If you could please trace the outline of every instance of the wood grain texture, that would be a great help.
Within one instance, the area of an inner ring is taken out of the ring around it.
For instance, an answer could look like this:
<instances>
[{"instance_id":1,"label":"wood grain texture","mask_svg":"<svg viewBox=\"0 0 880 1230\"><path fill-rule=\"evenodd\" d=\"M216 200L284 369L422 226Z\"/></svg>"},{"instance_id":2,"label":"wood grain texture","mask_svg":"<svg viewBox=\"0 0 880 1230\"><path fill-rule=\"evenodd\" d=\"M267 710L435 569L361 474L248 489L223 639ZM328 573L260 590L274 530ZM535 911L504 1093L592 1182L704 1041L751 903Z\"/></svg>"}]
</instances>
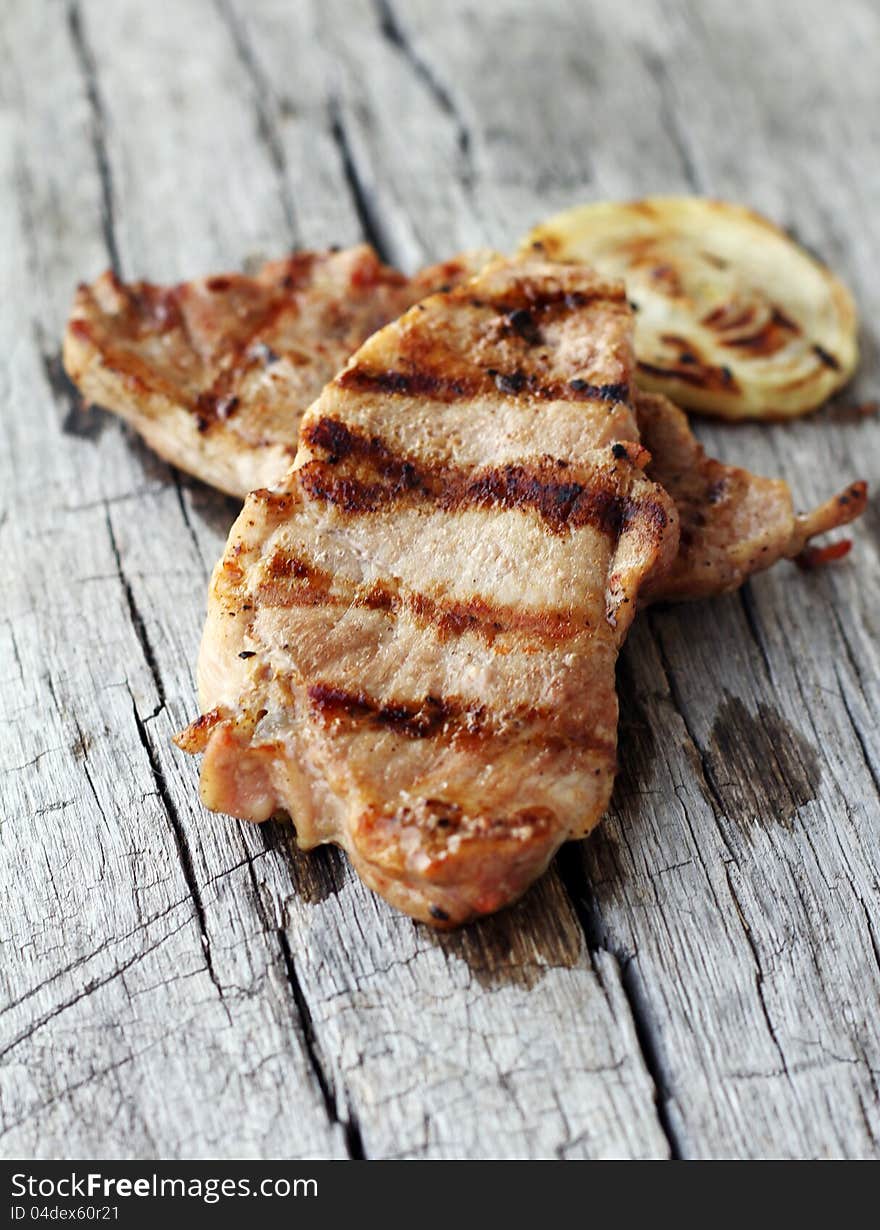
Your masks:
<instances>
[{"instance_id":1,"label":"wood grain texture","mask_svg":"<svg viewBox=\"0 0 880 1230\"><path fill-rule=\"evenodd\" d=\"M783 427L700 428L723 458L787 477L804 504L856 474L877 482L880 423L846 414L846 404L878 393L878 188L871 127L880 99L874 56L880 18L869 0L801 4L793 25L778 6L671 3L377 0L11 3L0 16L5 73L0 84L2 338L0 531L8 559L0 624L0 866L11 897L0 932L0 1149L6 1156L731 1157L880 1156L880 891L878 875L880 661L877 511L871 507L847 563L806 577L784 564L736 596L640 616L621 664L621 772L611 814L593 840L564 850L554 870L516 909L454 936L434 936L372 898L334 851L298 854L287 825L252 828L203 812L196 798L196 767L169 748L168 735L194 712L193 668L209 571L235 512L233 503L172 472L107 415L77 408L59 368L58 341L74 283L113 262L127 275L170 278L241 265L300 244L348 243L364 234L406 268L475 243L507 248L540 217L576 201L660 191L704 191L751 203L791 228L854 285L866 324L858 387L813 419Z\"/></svg>"}]
</instances>

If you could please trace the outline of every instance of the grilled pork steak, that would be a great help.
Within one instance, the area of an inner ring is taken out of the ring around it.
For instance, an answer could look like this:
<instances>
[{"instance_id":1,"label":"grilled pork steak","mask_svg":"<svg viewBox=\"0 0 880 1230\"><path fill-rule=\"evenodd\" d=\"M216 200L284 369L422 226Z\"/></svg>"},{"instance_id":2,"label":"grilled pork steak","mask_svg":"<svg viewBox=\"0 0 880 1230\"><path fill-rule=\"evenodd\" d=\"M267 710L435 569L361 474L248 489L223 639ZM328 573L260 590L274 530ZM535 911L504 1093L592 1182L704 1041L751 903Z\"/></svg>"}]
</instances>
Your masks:
<instances>
[{"instance_id":1,"label":"grilled pork steak","mask_svg":"<svg viewBox=\"0 0 880 1230\"><path fill-rule=\"evenodd\" d=\"M306 414L296 464L280 487L250 494L213 576L200 662L201 717L178 738L185 751L205 751L200 791L207 806L258 822L283 809L293 816L302 847L333 841L345 847L364 881L398 907L435 925L452 926L512 902L545 868L562 841L589 833L606 808L615 770L617 707L613 669L643 582L673 561L678 538L675 505L646 475L633 412L631 317L621 286L582 268L526 260L495 263L467 285L430 297L367 341Z\"/></svg>"},{"instance_id":2,"label":"grilled pork steak","mask_svg":"<svg viewBox=\"0 0 880 1230\"><path fill-rule=\"evenodd\" d=\"M381 263L372 249L364 245L343 251L303 252L265 265L254 278L229 273L165 287L146 283L123 284L109 271L90 286L79 286L64 343L64 364L69 375L87 399L115 411L128 421L162 457L223 491L243 498L248 491L278 481L293 461L300 416L366 337L429 293L471 275L490 255L475 253L425 269L412 280Z\"/></svg>"},{"instance_id":3,"label":"grilled pork steak","mask_svg":"<svg viewBox=\"0 0 880 1230\"><path fill-rule=\"evenodd\" d=\"M813 537L848 523L863 513L867 500L867 485L860 481L805 515L795 516L790 488L784 481L764 478L708 457L694 436L684 413L663 395L636 392L636 414L642 442L652 456L645 473L666 489L676 504L680 521L680 551L670 570L646 582L644 600L681 600L707 597L739 587L753 573L764 570L783 558L795 558Z\"/></svg>"},{"instance_id":4,"label":"grilled pork steak","mask_svg":"<svg viewBox=\"0 0 880 1230\"><path fill-rule=\"evenodd\" d=\"M305 253L266 265L256 278L225 274L171 287L120 283L109 273L78 292L63 352L68 372L86 397L119 412L164 458L231 494L243 497L250 490L279 483L292 461L302 414L366 336L427 294L447 284L455 286L485 263L489 253L472 253L426 269L411 280L381 264L371 249L364 246L341 252ZM751 574L799 551L806 539L860 515L865 503L864 485L857 485L805 518L795 520L788 486L706 458L684 417L666 398L644 394L636 399L637 426L652 457L648 475L665 486L681 509L681 552L674 568L648 588L646 596L672 600L710 596L739 585Z\"/></svg>"}]
</instances>

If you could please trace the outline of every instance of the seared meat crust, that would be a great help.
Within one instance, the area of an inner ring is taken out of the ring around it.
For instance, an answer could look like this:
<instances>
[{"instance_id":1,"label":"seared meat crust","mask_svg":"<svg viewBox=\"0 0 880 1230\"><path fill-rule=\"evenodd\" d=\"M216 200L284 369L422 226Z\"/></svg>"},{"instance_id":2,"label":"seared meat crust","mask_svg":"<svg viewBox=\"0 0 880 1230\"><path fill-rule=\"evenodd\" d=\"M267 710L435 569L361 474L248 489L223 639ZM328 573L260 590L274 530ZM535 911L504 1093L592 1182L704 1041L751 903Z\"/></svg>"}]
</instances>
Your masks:
<instances>
[{"instance_id":1,"label":"seared meat crust","mask_svg":"<svg viewBox=\"0 0 880 1230\"><path fill-rule=\"evenodd\" d=\"M204 750L201 792L207 806L260 822L280 809L291 813L304 848L329 840L344 846L364 880L400 908L434 925L452 926L512 902L545 868L562 841L588 833L605 811L616 766L615 662L645 579L669 566L677 549L677 512L666 493L646 477L633 409L631 316L621 287L584 269L527 261L497 262L469 284L429 298L369 340L305 415L296 464L280 487L250 494L213 578L199 673L203 714L178 740L187 751Z\"/></svg>"},{"instance_id":2,"label":"seared meat crust","mask_svg":"<svg viewBox=\"0 0 880 1230\"><path fill-rule=\"evenodd\" d=\"M380 263L371 249L364 246L341 252L303 253L266 265L255 278L224 274L170 287L121 283L107 273L92 286L79 288L65 343L65 364L86 397L119 412L168 460L235 496L280 481L292 463L302 413L370 333L440 287L458 285L486 262L488 252L471 253L426 269L410 280ZM661 395L640 394L635 405L641 439L653 456L647 473L668 490L681 510L681 551L673 569L647 586L646 596L671 601L710 596L741 584L747 576L801 550L807 539L859 516L865 505L865 484L855 484L805 518L795 518L788 486L706 458L682 413ZM494 390L546 400L559 396L558 383L545 373L480 369L430 375L415 361L408 370L374 371L356 366L345 377L347 389L426 397L447 403ZM525 342L537 337L534 310L510 303L505 328ZM564 395L612 402L623 395L613 380L596 386L580 378ZM566 304L544 294L538 312L544 323Z\"/></svg>"},{"instance_id":3,"label":"seared meat crust","mask_svg":"<svg viewBox=\"0 0 880 1230\"><path fill-rule=\"evenodd\" d=\"M867 500L867 484L857 481L807 514L795 515L790 488L784 481L765 478L708 457L694 436L685 415L663 395L638 392L635 405L642 442L652 456L645 472L668 492L676 504L680 521L680 552L670 569L645 584L644 600L676 601L708 597L739 587L752 574L765 570L781 559L797 558L811 538L853 521L863 513Z\"/></svg>"},{"instance_id":4,"label":"seared meat crust","mask_svg":"<svg viewBox=\"0 0 880 1230\"><path fill-rule=\"evenodd\" d=\"M264 265L254 278L235 273L203 278L173 286L120 282L111 272L78 289L65 338L63 356L67 372L87 400L113 410L130 423L163 458L225 492L242 498L252 489L278 481L294 459L300 416L368 335L433 291L471 275L489 255L477 253L430 267L411 279L382 264L370 247L363 245L344 251L304 252Z\"/></svg>"}]
</instances>

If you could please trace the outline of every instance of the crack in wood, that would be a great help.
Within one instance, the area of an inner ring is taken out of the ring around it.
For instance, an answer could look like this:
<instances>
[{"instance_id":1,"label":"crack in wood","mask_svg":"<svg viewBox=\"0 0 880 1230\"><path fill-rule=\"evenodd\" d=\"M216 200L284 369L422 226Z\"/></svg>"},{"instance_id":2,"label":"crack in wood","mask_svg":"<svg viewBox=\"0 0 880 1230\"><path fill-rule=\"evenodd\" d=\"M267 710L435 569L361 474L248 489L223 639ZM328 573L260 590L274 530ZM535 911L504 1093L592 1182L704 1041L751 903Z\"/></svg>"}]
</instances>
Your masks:
<instances>
[{"instance_id":1,"label":"crack in wood","mask_svg":"<svg viewBox=\"0 0 880 1230\"><path fill-rule=\"evenodd\" d=\"M81 1001L114 981L172 937L185 926L188 920L184 920L179 927L167 932L153 943L137 952L110 973L100 978L89 981L83 988L70 998L55 1006L48 1012L30 1022L27 1029L16 1036L0 1050L0 1059L5 1058L8 1054L54 1019Z\"/></svg>"},{"instance_id":2,"label":"crack in wood","mask_svg":"<svg viewBox=\"0 0 880 1230\"><path fill-rule=\"evenodd\" d=\"M392 6L391 0L374 0L380 31L384 38L395 48L434 101L452 122L455 128L460 164L459 178L464 189L469 193L473 191L475 176L472 154L472 140L470 131L450 91L439 79L436 73L416 50L403 28Z\"/></svg>"},{"instance_id":3,"label":"crack in wood","mask_svg":"<svg viewBox=\"0 0 880 1230\"><path fill-rule=\"evenodd\" d=\"M867 740L853 712L848 695L848 687L841 675L839 667L835 660L834 669L840 692L841 701L850 725L854 733L876 793L880 799L880 775L874 765ZM862 668L846 634L842 620L833 601L830 608L848 662L864 699L866 700Z\"/></svg>"},{"instance_id":4,"label":"crack in wood","mask_svg":"<svg viewBox=\"0 0 880 1230\"><path fill-rule=\"evenodd\" d=\"M751 954L755 971L755 986L761 1010L770 1039L778 1055L783 1072L788 1080L792 1081L786 1058L770 1014L765 995L764 986L765 977L761 957L731 878L730 865L725 863L724 871L732 901L741 925L742 932Z\"/></svg>"},{"instance_id":5,"label":"crack in wood","mask_svg":"<svg viewBox=\"0 0 880 1230\"><path fill-rule=\"evenodd\" d=\"M875 794L880 798L880 777L874 768L868 743L859 725L850 703L845 682L840 676L839 669L835 663L835 674L839 684L841 701L850 726L858 744L873 785Z\"/></svg>"},{"instance_id":6,"label":"crack in wood","mask_svg":"<svg viewBox=\"0 0 880 1230\"><path fill-rule=\"evenodd\" d=\"M172 465L170 473L175 490L180 513L202 569L203 576L207 578L210 574L211 569L204 558L199 540L184 498L184 485L182 481L180 472Z\"/></svg>"},{"instance_id":7,"label":"crack in wood","mask_svg":"<svg viewBox=\"0 0 880 1230\"><path fill-rule=\"evenodd\" d=\"M106 113L98 82L96 60L85 30L77 0L72 0L67 9L68 28L78 66L80 70L90 110L90 135L101 191L101 228L112 269L121 276L121 264L116 235L114 186L111 165L106 141L107 127Z\"/></svg>"},{"instance_id":8,"label":"crack in wood","mask_svg":"<svg viewBox=\"0 0 880 1230\"><path fill-rule=\"evenodd\" d=\"M168 788L164 773L144 722L140 716L134 696L128 687L135 726L157 788L158 797L165 812L175 844L185 882L192 898L207 971L223 1004L227 1019L231 1022L231 1016L225 1001L224 989L215 969L203 898L194 867L191 852L176 805Z\"/></svg>"},{"instance_id":9,"label":"crack in wood","mask_svg":"<svg viewBox=\"0 0 880 1230\"><path fill-rule=\"evenodd\" d=\"M13 1120L2 1119L0 1135L4 1135L16 1128L34 1119L38 1119L42 1128L44 1124L47 1110L81 1090L98 1083L101 1078L126 1066L166 1040L170 1033L153 1040L137 1052L129 1052L120 1059L103 1067L91 1070L83 1079L66 1086L57 1093L31 1107L25 1115ZM153 1145L152 1157L158 1157L160 1151ZM119 970L116 976L124 974L126 970ZM2 1104L0 1104L0 1116L2 1116Z\"/></svg>"},{"instance_id":10,"label":"crack in wood","mask_svg":"<svg viewBox=\"0 0 880 1230\"><path fill-rule=\"evenodd\" d=\"M253 855L248 854L238 867L247 867L253 893L253 901L267 936L274 934L278 943L284 975L290 989L300 1026L306 1060L316 1082L328 1123L342 1129L347 1154L351 1160L363 1160L365 1156L359 1123L347 1091L343 1087L344 1101L347 1111L345 1119L340 1115L332 1078L328 1074L321 1056L313 1016L299 978L287 934L283 924L283 913L280 926L268 916L254 867L256 861L277 850L281 843L265 841L264 826L259 826L259 830L264 837L264 850ZM286 861L290 865L289 851L285 849Z\"/></svg>"},{"instance_id":11,"label":"crack in wood","mask_svg":"<svg viewBox=\"0 0 880 1230\"><path fill-rule=\"evenodd\" d=\"M215 0L215 8L222 23L228 31L237 57L250 84L258 139L265 149L277 182L280 203L289 234L290 246L295 249L300 243L295 204L290 187L289 169L283 140L278 123L279 107L275 99L273 89L250 40L244 23L229 0Z\"/></svg>"},{"instance_id":12,"label":"crack in wood","mask_svg":"<svg viewBox=\"0 0 880 1230\"><path fill-rule=\"evenodd\" d=\"M730 858L735 861L735 857L720 823L719 817L727 815L726 808L707 753L698 740L694 731L660 634L657 629L653 613L649 610L644 616L650 630L652 639L655 645L671 701L682 722L689 743L698 760L701 777L710 797L711 810L721 839Z\"/></svg>"},{"instance_id":13,"label":"crack in wood","mask_svg":"<svg viewBox=\"0 0 880 1230\"><path fill-rule=\"evenodd\" d=\"M671 1074L662 1057L657 1023L646 993L635 968L637 953L622 952L610 943L609 935L585 871L582 852L572 843L568 843L559 850L555 863L562 885L580 925L593 969L601 977L595 958L595 953L604 952L615 962L619 973L620 983L630 1014L636 1039L643 1063L653 1085L653 1099L659 1125L666 1139L671 1160L681 1160L687 1156L684 1139L670 1117L669 1106L674 1099Z\"/></svg>"},{"instance_id":14,"label":"crack in wood","mask_svg":"<svg viewBox=\"0 0 880 1230\"><path fill-rule=\"evenodd\" d=\"M870 943L876 965L879 973L880 971L880 942L875 931L874 924L869 911L867 905L863 899L859 897L859 903L865 916L866 924Z\"/></svg>"},{"instance_id":15,"label":"crack in wood","mask_svg":"<svg viewBox=\"0 0 880 1230\"><path fill-rule=\"evenodd\" d=\"M338 150L341 166L364 239L371 244L382 260L390 264L395 264L397 260L394 241L384 222L374 193L358 168L344 117L342 103L338 97L330 96L327 103L330 134Z\"/></svg>"},{"instance_id":16,"label":"crack in wood","mask_svg":"<svg viewBox=\"0 0 880 1230\"><path fill-rule=\"evenodd\" d=\"M660 116L662 129L668 134L678 156L685 180L693 192L700 193L706 191L697 166L696 159L678 109L675 105L672 95L672 85L663 59L652 51L642 48L639 54L647 74L657 87L660 101Z\"/></svg>"},{"instance_id":17,"label":"crack in wood","mask_svg":"<svg viewBox=\"0 0 880 1230\"><path fill-rule=\"evenodd\" d=\"M191 900L190 895L171 904L154 916L122 935L106 941L97 948L56 971L51 975L31 988L16 1000L0 1008L0 1017L14 1010L63 977L79 969L104 953L111 947L116 947L132 937L149 928L172 912Z\"/></svg>"},{"instance_id":18,"label":"crack in wood","mask_svg":"<svg viewBox=\"0 0 880 1230\"><path fill-rule=\"evenodd\" d=\"M147 634L145 621L138 607L132 587L125 572L119 547L116 538L109 509L105 505L105 520L112 554L115 562L118 579L124 595L131 623L155 687L160 709L165 707L166 701L164 685L155 651Z\"/></svg>"},{"instance_id":19,"label":"crack in wood","mask_svg":"<svg viewBox=\"0 0 880 1230\"><path fill-rule=\"evenodd\" d=\"M754 964L756 993L769 1036L777 1053L786 1076L791 1080L786 1059L768 1008L764 991L764 973L760 954L731 878L730 863L738 867L738 863L720 824L720 816L726 816L726 809L706 751L699 742L692 727L670 663L650 612L648 620L672 702L680 716L689 741L699 759L703 778L710 795L709 802L718 832L731 860L722 863L729 894ZM704 864L704 869L714 897L714 889ZM696 835L691 829L695 847L699 851Z\"/></svg>"},{"instance_id":20,"label":"crack in wood","mask_svg":"<svg viewBox=\"0 0 880 1230\"><path fill-rule=\"evenodd\" d=\"M183 824L172 796L146 724L147 719L142 719L130 686L126 684L132 704L133 717L139 740L146 754L151 773L174 840L185 882L192 898L199 929L206 967L220 999L224 1001L224 990L215 969L204 904ZM132 627L154 684L158 703L148 718L154 718L166 707L166 695L156 655L146 630L146 624L137 604L133 589L127 577L113 527L109 509L105 509L105 518L111 550L116 565L119 582L123 590ZM224 1003L224 1009L229 1019L229 1009Z\"/></svg>"},{"instance_id":21,"label":"crack in wood","mask_svg":"<svg viewBox=\"0 0 880 1230\"><path fill-rule=\"evenodd\" d=\"M312 1015L298 975L287 935L283 927L278 927L277 934L287 977L300 1022L307 1059L319 1089L329 1121L342 1127L347 1153L351 1160L362 1160L366 1159L359 1123L346 1094L344 1099L348 1113L346 1118L340 1115L333 1081L326 1071L319 1052L319 1045Z\"/></svg>"},{"instance_id":22,"label":"crack in wood","mask_svg":"<svg viewBox=\"0 0 880 1230\"><path fill-rule=\"evenodd\" d=\"M635 957L623 963L618 960L621 984L632 1019L637 1042L646 1068L652 1080L654 1088L654 1101L659 1122L670 1148L670 1160L683 1160L688 1156L684 1140L670 1115L670 1105L674 1099L671 1084L671 1075L661 1056L660 1032L646 992L637 972Z\"/></svg>"},{"instance_id":23,"label":"crack in wood","mask_svg":"<svg viewBox=\"0 0 880 1230\"><path fill-rule=\"evenodd\" d=\"M767 679L770 684L774 684L773 673L770 659L762 636L750 581L746 581L740 588L738 592L739 599L749 632L760 654Z\"/></svg>"}]
</instances>

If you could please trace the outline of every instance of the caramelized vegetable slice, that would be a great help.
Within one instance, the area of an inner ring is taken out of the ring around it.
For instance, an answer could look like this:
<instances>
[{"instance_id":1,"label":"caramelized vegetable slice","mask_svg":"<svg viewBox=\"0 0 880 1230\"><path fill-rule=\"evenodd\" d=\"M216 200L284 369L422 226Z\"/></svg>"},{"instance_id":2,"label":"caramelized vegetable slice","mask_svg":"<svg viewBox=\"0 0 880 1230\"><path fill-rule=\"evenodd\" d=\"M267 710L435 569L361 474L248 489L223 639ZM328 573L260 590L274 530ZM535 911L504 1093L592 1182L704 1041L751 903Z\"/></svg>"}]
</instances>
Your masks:
<instances>
[{"instance_id":1,"label":"caramelized vegetable slice","mask_svg":"<svg viewBox=\"0 0 880 1230\"><path fill-rule=\"evenodd\" d=\"M589 263L603 274L623 277L637 316L636 336L637 378L641 388L666 394L682 406L710 415L731 419L793 417L815 409L848 380L857 363L857 320L853 300L843 283L772 223L744 207L699 197L650 197L636 202L588 204L557 215L534 229L522 246L539 245L552 259Z\"/></svg>"}]
</instances>

